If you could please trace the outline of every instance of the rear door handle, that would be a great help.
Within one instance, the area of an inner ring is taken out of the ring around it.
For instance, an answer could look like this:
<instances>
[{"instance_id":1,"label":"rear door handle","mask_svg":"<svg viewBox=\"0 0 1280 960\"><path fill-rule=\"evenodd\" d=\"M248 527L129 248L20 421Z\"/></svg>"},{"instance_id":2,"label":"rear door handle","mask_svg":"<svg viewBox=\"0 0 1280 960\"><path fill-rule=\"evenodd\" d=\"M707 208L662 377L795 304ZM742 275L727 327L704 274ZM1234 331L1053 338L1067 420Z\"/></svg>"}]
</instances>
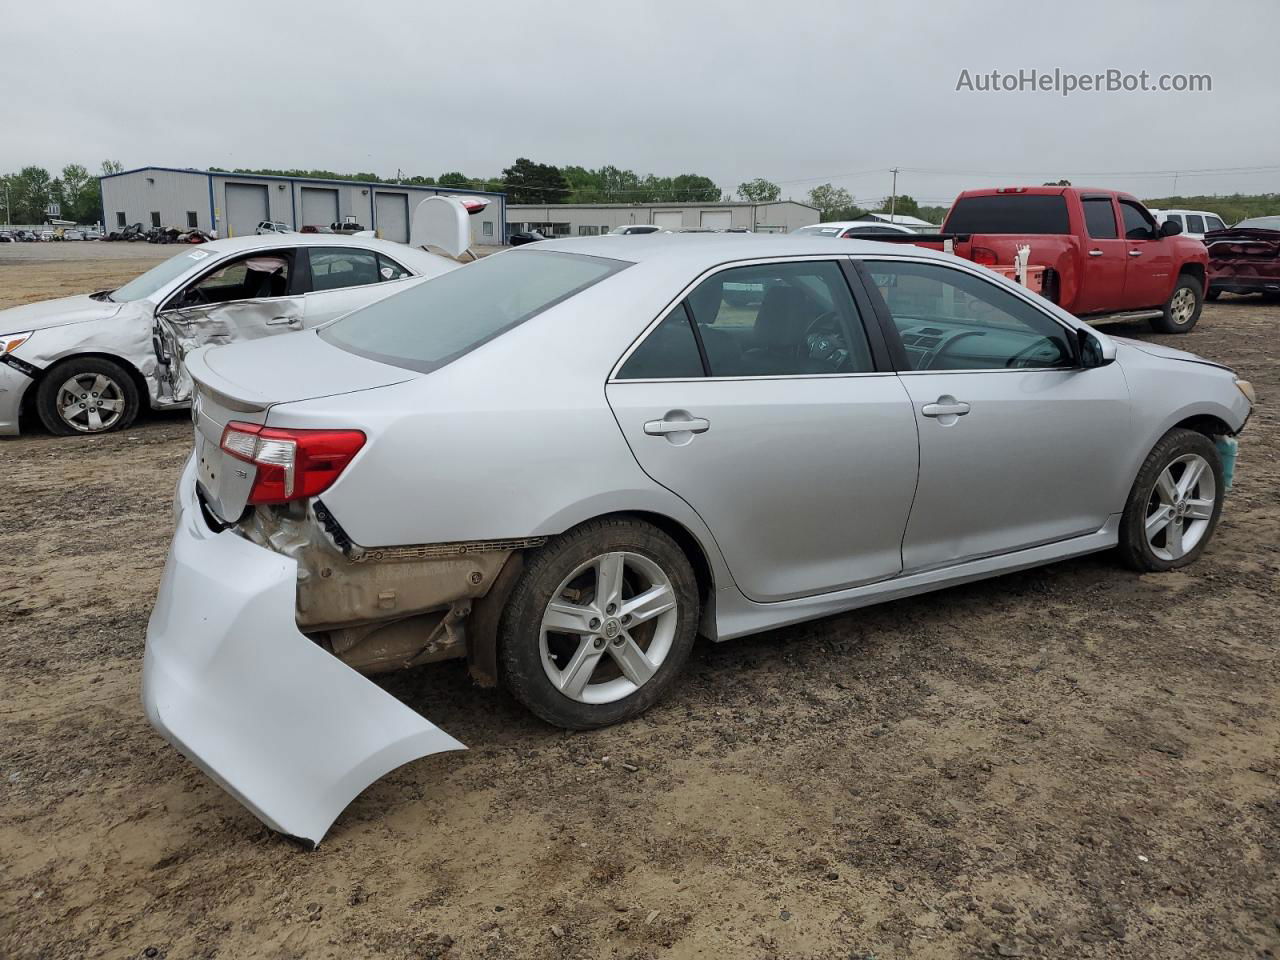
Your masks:
<instances>
[{"instance_id":1,"label":"rear door handle","mask_svg":"<svg viewBox=\"0 0 1280 960\"><path fill-rule=\"evenodd\" d=\"M674 433L687 432L696 434L703 433L709 430L710 424L708 420L701 418L690 418L688 419L668 419L648 421L643 426L644 433L653 436L661 436Z\"/></svg>"},{"instance_id":2,"label":"rear door handle","mask_svg":"<svg viewBox=\"0 0 1280 960\"><path fill-rule=\"evenodd\" d=\"M952 400L944 401L925 404L921 409L922 416L934 418L949 416L962 416L967 414L971 409L969 404L965 402Z\"/></svg>"},{"instance_id":3,"label":"rear door handle","mask_svg":"<svg viewBox=\"0 0 1280 960\"><path fill-rule=\"evenodd\" d=\"M1092 257L1099 257L1103 255L1103 251L1098 249L1088 251L1088 255Z\"/></svg>"}]
</instances>

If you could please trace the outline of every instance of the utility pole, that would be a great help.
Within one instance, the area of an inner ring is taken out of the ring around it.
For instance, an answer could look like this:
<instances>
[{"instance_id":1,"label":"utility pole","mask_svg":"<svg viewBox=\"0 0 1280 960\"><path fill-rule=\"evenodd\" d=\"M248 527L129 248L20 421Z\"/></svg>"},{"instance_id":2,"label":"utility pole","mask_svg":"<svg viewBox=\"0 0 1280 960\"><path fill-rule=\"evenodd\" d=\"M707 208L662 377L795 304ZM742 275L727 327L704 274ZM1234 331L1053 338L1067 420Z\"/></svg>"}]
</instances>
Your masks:
<instances>
[{"instance_id":1,"label":"utility pole","mask_svg":"<svg viewBox=\"0 0 1280 960\"><path fill-rule=\"evenodd\" d=\"M890 217L890 223L896 223L894 215L896 208L896 180L899 168L895 167L890 170L893 176L892 185Z\"/></svg>"}]
</instances>

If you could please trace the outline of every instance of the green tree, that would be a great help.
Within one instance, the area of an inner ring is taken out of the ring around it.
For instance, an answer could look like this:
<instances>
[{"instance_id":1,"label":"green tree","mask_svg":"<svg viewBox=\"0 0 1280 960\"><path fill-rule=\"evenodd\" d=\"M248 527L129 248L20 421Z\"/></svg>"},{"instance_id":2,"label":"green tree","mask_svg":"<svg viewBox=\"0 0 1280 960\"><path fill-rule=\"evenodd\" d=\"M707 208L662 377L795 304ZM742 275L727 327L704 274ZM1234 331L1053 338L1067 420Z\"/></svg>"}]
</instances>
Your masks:
<instances>
[{"instance_id":1,"label":"green tree","mask_svg":"<svg viewBox=\"0 0 1280 960\"><path fill-rule=\"evenodd\" d=\"M90 175L88 171L83 165L72 163L63 167L60 178L63 218L85 223L99 221L101 213L101 197L99 181Z\"/></svg>"},{"instance_id":2,"label":"green tree","mask_svg":"<svg viewBox=\"0 0 1280 960\"><path fill-rule=\"evenodd\" d=\"M472 183L471 179L461 172L457 171L442 173L435 181L438 186L448 186L462 188L470 188Z\"/></svg>"},{"instance_id":3,"label":"green tree","mask_svg":"<svg viewBox=\"0 0 1280 960\"><path fill-rule=\"evenodd\" d=\"M671 178L669 188L672 200L688 202L717 202L721 196L721 191L718 185L708 177L695 174L682 174Z\"/></svg>"},{"instance_id":4,"label":"green tree","mask_svg":"<svg viewBox=\"0 0 1280 960\"><path fill-rule=\"evenodd\" d=\"M107 159L102 161L101 167L103 176L124 172L124 165L119 161Z\"/></svg>"},{"instance_id":5,"label":"green tree","mask_svg":"<svg viewBox=\"0 0 1280 960\"><path fill-rule=\"evenodd\" d=\"M855 205L852 195L845 188L838 188L828 183L811 189L808 195L809 203L820 211L820 220L826 222L838 220L855 219L865 211Z\"/></svg>"},{"instance_id":6,"label":"green tree","mask_svg":"<svg viewBox=\"0 0 1280 960\"><path fill-rule=\"evenodd\" d=\"M761 178L757 178L750 181L739 184L737 190L738 196L744 200L759 203L779 200L780 195L780 189L778 185Z\"/></svg>"},{"instance_id":7,"label":"green tree","mask_svg":"<svg viewBox=\"0 0 1280 960\"><path fill-rule=\"evenodd\" d=\"M889 212L892 204L893 213L900 215L916 216L919 208L917 201L907 195L897 195L895 204L892 198L887 198L877 212Z\"/></svg>"},{"instance_id":8,"label":"green tree","mask_svg":"<svg viewBox=\"0 0 1280 960\"><path fill-rule=\"evenodd\" d=\"M51 199L52 189L51 177L46 169L36 166L28 166L8 177L9 200L12 205L12 222L30 224L43 223L46 219L46 208Z\"/></svg>"},{"instance_id":9,"label":"green tree","mask_svg":"<svg viewBox=\"0 0 1280 960\"><path fill-rule=\"evenodd\" d=\"M1047 181L1042 185L1049 186L1059 186L1068 187L1072 186L1071 181L1064 179L1060 179L1056 181Z\"/></svg>"},{"instance_id":10,"label":"green tree","mask_svg":"<svg viewBox=\"0 0 1280 960\"><path fill-rule=\"evenodd\" d=\"M503 170L502 174L508 195L509 202L519 204L538 203L551 204L564 202L570 193L570 186L558 168L552 165L536 163L526 158L518 158L513 165Z\"/></svg>"}]
</instances>

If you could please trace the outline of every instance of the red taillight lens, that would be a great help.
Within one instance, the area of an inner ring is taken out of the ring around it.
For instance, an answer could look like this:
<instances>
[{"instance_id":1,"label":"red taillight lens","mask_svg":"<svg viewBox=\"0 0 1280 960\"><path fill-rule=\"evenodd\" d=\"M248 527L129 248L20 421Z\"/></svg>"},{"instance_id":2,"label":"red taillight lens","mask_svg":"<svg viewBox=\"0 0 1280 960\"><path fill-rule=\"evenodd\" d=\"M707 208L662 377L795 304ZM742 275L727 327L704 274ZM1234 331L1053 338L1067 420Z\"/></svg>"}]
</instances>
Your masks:
<instances>
[{"instance_id":1,"label":"red taillight lens","mask_svg":"<svg viewBox=\"0 0 1280 960\"><path fill-rule=\"evenodd\" d=\"M979 246L972 248L970 255L971 261L980 265L991 266L999 263L995 252L989 248Z\"/></svg>"},{"instance_id":2,"label":"red taillight lens","mask_svg":"<svg viewBox=\"0 0 1280 960\"><path fill-rule=\"evenodd\" d=\"M247 502L251 504L281 503L318 495L332 484L365 444L365 434L357 430L287 429L264 427L256 424L232 422L225 427L220 446L227 454L256 466L257 470Z\"/></svg>"}]
</instances>

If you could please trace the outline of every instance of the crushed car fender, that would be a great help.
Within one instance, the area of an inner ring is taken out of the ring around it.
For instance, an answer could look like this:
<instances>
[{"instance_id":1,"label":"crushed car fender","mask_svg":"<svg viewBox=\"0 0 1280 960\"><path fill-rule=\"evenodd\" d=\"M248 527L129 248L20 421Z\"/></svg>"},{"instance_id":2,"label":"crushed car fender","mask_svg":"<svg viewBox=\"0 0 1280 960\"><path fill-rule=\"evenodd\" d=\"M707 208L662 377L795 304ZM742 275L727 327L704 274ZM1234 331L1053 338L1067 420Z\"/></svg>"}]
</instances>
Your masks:
<instances>
[{"instance_id":1,"label":"crushed car fender","mask_svg":"<svg viewBox=\"0 0 1280 960\"><path fill-rule=\"evenodd\" d=\"M372 782L411 759L466 747L303 636L295 624L296 562L255 545L229 531L215 533L206 526L197 504L186 497L148 629L142 697L149 721L170 742L272 829L315 846L344 808Z\"/></svg>"}]
</instances>

